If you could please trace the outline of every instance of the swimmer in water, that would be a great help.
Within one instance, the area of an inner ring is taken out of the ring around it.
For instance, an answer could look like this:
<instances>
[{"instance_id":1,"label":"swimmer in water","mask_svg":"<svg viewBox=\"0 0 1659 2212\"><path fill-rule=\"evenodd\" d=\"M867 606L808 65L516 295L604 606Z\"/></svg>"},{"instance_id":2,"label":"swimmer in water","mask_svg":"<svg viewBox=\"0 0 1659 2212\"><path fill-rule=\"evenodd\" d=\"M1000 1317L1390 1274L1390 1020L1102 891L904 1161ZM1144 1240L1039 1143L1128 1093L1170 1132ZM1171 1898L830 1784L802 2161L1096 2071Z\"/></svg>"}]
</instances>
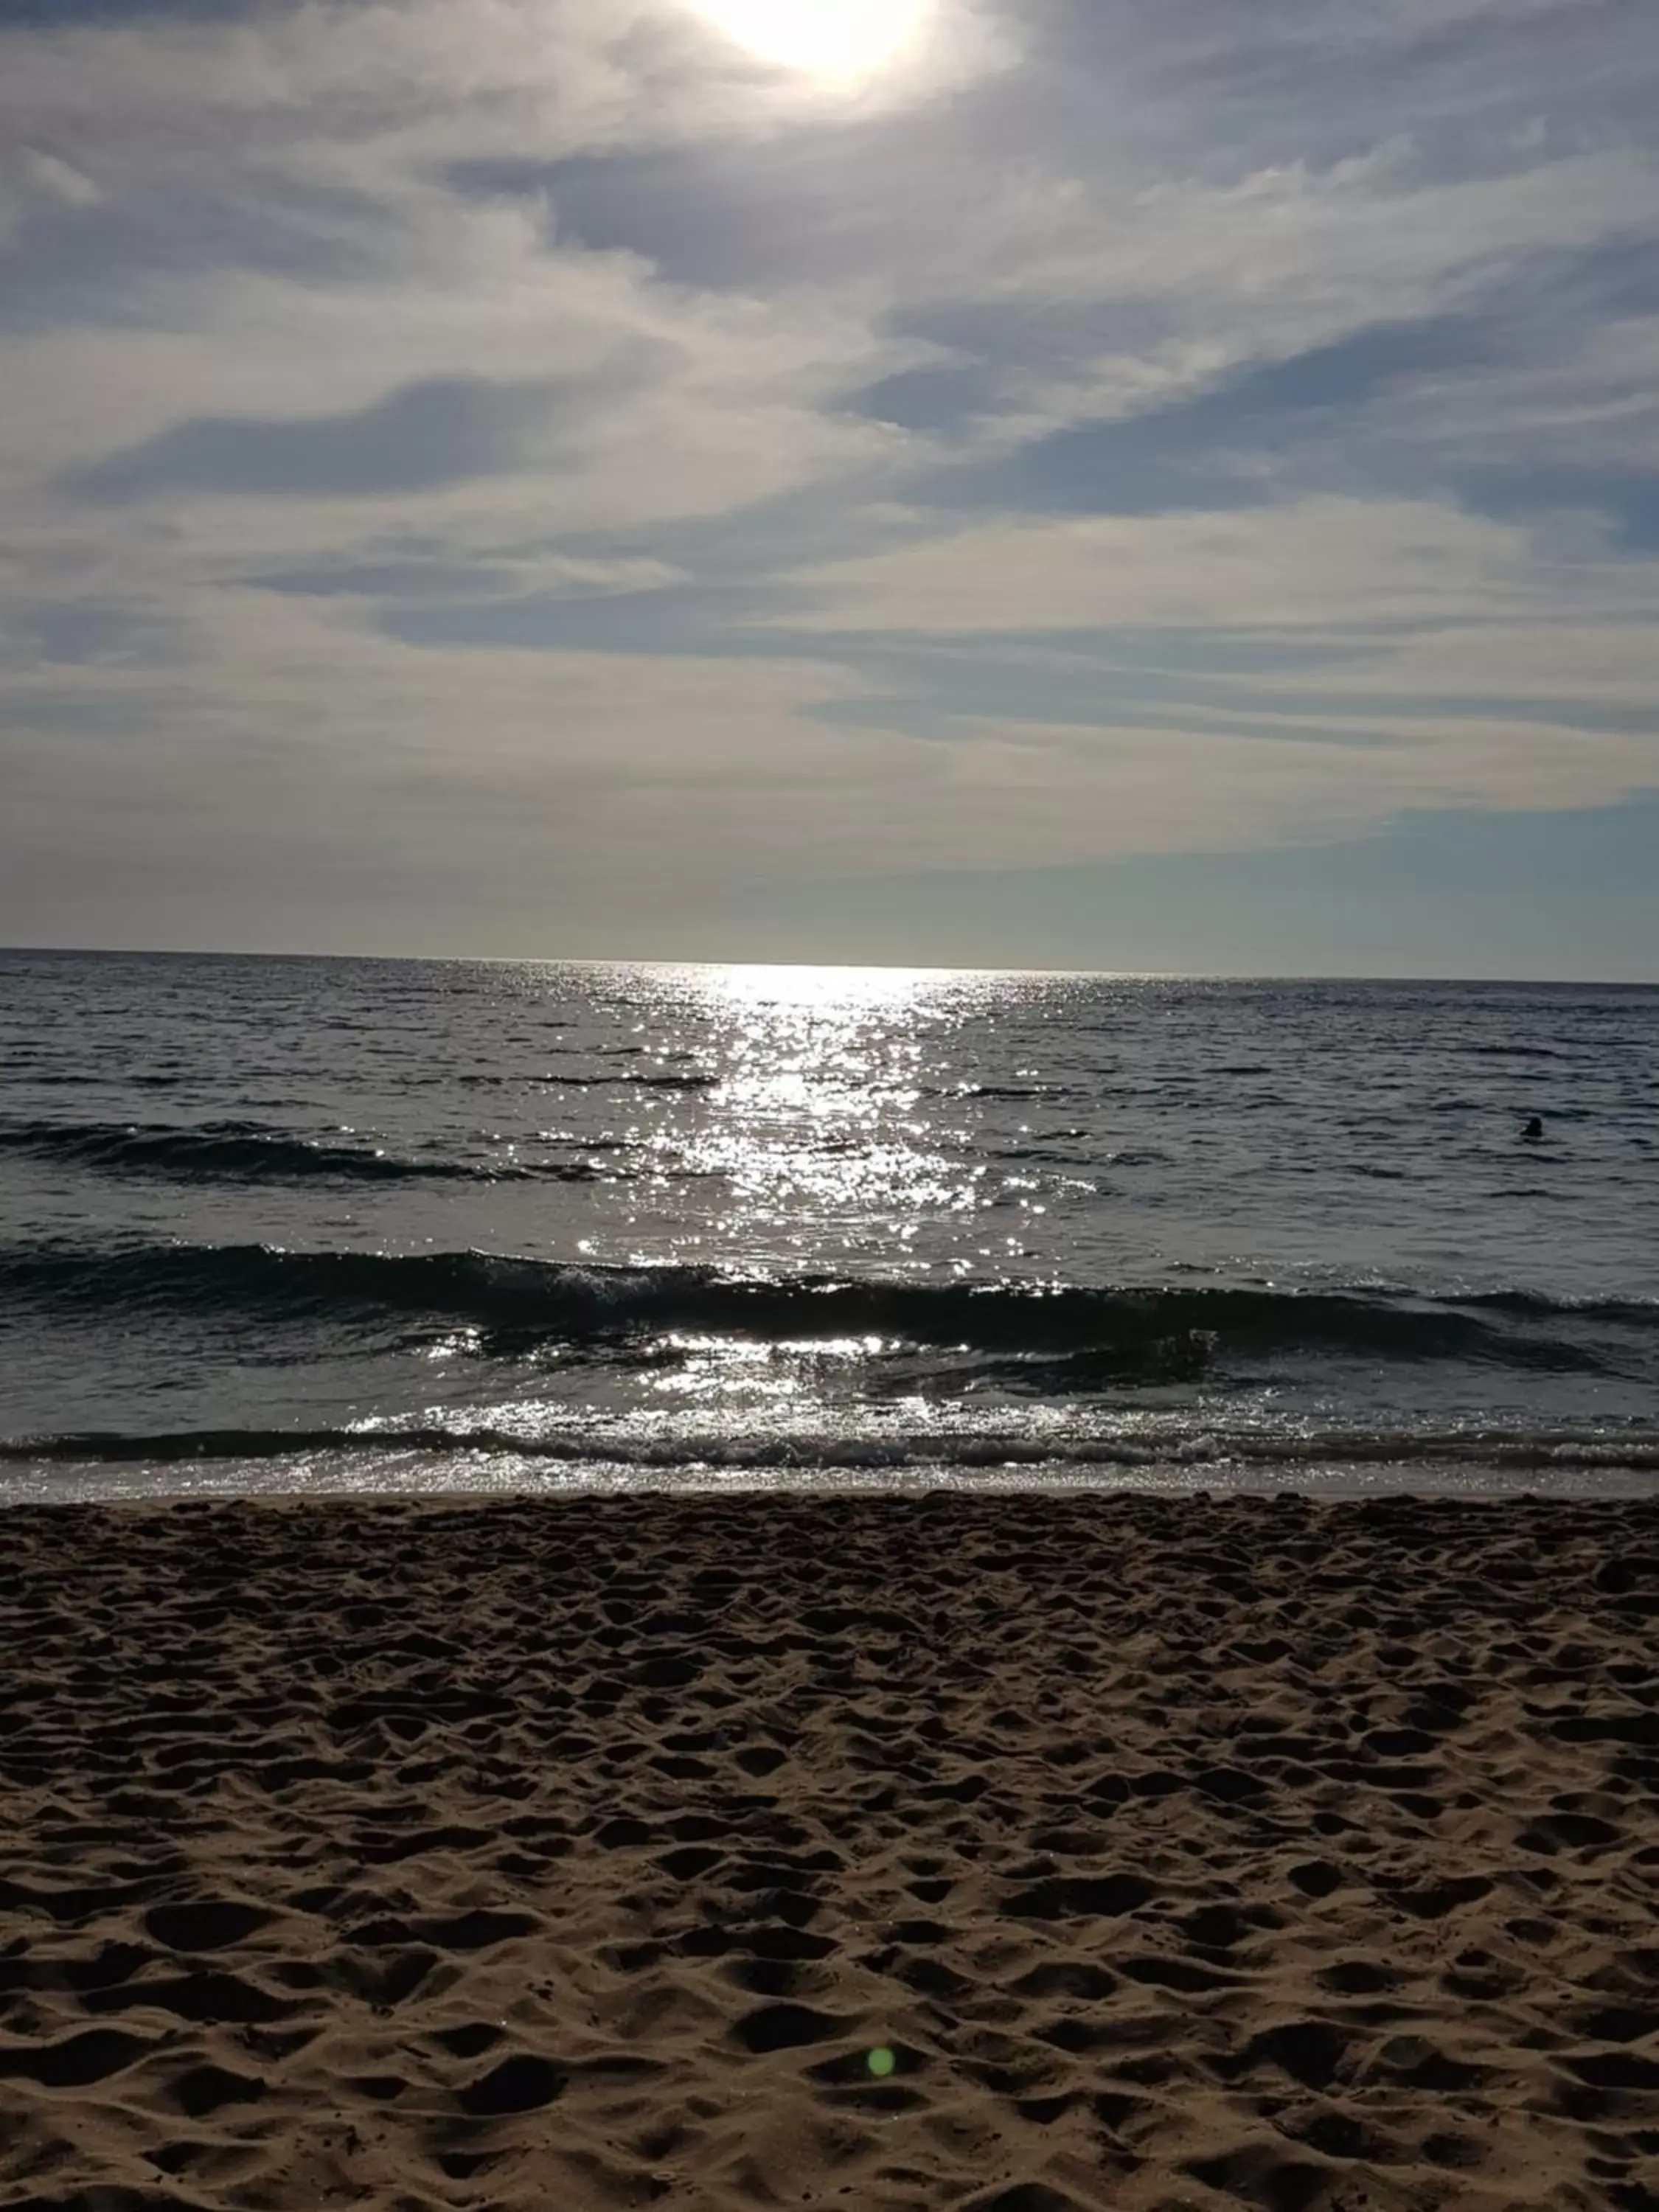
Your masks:
<instances>
[{"instance_id":1,"label":"swimmer in water","mask_svg":"<svg viewBox=\"0 0 1659 2212\"><path fill-rule=\"evenodd\" d=\"M1541 1117L1534 1115L1526 1122L1521 1133L1522 1141L1534 1142L1541 1140L1544 1134L1544 1126Z\"/></svg>"}]
</instances>

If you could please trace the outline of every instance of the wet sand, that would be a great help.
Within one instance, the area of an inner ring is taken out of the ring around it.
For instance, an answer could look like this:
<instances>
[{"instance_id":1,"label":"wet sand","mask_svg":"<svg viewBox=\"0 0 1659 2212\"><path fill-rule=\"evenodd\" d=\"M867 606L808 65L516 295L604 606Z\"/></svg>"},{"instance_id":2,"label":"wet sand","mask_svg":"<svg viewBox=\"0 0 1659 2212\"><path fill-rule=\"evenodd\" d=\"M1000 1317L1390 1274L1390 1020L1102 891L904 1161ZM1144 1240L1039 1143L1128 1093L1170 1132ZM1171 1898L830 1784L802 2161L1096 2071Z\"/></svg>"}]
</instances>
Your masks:
<instances>
[{"instance_id":1,"label":"wet sand","mask_svg":"<svg viewBox=\"0 0 1659 2212\"><path fill-rule=\"evenodd\" d=\"M1659 2205L1659 1504L937 1498L15 1510L0 1524L0 2203L57 2212L204 2207L753 2208L1150 2212Z\"/></svg>"}]
</instances>

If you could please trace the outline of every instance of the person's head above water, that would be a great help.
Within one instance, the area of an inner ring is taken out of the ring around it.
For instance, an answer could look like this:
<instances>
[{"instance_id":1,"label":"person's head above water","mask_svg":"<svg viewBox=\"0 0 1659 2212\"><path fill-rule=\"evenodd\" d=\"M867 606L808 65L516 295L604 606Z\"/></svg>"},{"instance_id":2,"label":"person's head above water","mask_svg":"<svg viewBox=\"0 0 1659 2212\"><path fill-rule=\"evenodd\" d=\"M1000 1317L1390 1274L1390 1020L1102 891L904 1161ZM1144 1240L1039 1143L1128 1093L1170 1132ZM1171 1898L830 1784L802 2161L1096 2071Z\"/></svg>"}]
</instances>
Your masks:
<instances>
[{"instance_id":1,"label":"person's head above water","mask_svg":"<svg viewBox=\"0 0 1659 2212\"><path fill-rule=\"evenodd\" d=\"M1521 1133L1523 1139L1536 1140L1543 1136L1544 1127L1541 1117L1534 1115L1528 1119Z\"/></svg>"}]
</instances>

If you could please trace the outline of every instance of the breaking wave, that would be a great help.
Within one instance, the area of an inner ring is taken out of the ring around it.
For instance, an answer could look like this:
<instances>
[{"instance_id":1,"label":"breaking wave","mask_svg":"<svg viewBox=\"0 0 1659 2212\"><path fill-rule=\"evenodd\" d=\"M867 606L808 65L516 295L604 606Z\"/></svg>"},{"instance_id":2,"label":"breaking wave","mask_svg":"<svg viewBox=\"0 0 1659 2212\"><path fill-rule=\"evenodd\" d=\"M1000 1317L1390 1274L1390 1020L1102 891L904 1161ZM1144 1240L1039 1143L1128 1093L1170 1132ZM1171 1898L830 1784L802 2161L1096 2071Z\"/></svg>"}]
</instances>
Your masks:
<instances>
[{"instance_id":1,"label":"breaking wave","mask_svg":"<svg viewBox=\"0 0 1659 2212\"><path fill-rule=\"evenodd\" d=\"M1659 1343L1659 1303L1560 1303L1517 1291L1443 1299L1366 1289L1297 1292L1266 1288L1093 1286L805 1275L748 1276L704 1266L605 1267L459 1251L399 1255L343 1249L289 1249L266 1244L40 1242L0 1249L0 1305L97 1317L188 1314L252 1326L279 1320L349 1329L406 1321L474 1328L523 1340L620 1345L669 1332L701 1332L773 1341L854 1337L982 1354L1061 1359L1109 1375L1175 1379L1203 1372L1216 1357L1307 1353L1398 1362L1455 1361L1565 1373L1620 1372L1632 1358L1646 1364Z\"/></svg>"},{"instance_id":2,"label":"breaking wave","mask_svg":"<svg viewBox=\"0 0 1659 2212\"><path fill-rule=\"evenodd\" d=\"M1064 1469L1218 1467L1272 1469L1445 1467L1521 1473L1601 1468L1659 1471L1659 1430L1620 1433L1329 1431L1296 1433L1199 1430L1155 1435L921 1431L884 1434L650 1433L548 1431L528 1434L507 1426L427 1422L362 1428L208 1429L165 1433L83 1432L0 1441L0 1462L184 1465L197 1462L256 1462L343 1455L362 1461L403 1457L489 1460L677 1473L701 1468L730 1472Z\"/></svg>"}]
</instances>

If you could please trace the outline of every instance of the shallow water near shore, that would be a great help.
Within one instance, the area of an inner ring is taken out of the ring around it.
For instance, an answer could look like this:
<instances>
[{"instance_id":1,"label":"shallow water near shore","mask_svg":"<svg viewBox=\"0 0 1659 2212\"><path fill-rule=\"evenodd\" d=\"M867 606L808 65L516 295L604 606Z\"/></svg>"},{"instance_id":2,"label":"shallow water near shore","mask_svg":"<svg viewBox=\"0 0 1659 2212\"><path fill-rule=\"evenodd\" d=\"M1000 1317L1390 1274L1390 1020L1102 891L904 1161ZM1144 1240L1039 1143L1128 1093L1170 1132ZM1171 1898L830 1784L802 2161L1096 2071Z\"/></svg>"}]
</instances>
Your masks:
<instances>
[{"instance_id":1,"label":"shallow water near shore","mask_svg":"<svg viewBox=\"0 0 1659 2212\"><path fill-rule=\"evenodd\" d=\"M930 1486L1391 1489L1632 1494L1659 1480L1659 991L1495 985L1232 982L842 970L397 963L0 954L0 1498L236 1492Z\"/></svg>"}]
</instances>

